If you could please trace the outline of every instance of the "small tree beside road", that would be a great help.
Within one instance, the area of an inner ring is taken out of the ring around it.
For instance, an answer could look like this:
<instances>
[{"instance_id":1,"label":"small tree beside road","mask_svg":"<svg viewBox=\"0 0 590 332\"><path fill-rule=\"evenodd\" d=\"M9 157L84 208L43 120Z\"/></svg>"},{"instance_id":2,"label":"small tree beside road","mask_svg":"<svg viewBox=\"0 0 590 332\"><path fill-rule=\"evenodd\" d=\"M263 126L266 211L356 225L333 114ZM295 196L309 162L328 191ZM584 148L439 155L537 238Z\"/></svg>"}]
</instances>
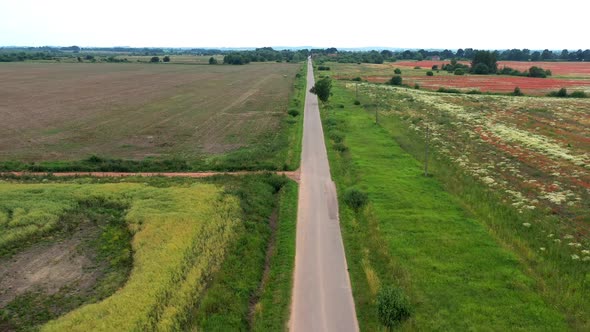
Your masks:
<instances>
[{"instance_id":1,"label":"small tree beside road","mask_svg":"<svg viewBox=\"0 0 590 332\"><path fill-rule=\"evenodd\" d=\"M330 78L326 77L316 82L314 86L310 89L310 92L317 95L319 99L323 102L327 102L331 94L331 87L332 83Z\"/></svg>"}]
</instances>

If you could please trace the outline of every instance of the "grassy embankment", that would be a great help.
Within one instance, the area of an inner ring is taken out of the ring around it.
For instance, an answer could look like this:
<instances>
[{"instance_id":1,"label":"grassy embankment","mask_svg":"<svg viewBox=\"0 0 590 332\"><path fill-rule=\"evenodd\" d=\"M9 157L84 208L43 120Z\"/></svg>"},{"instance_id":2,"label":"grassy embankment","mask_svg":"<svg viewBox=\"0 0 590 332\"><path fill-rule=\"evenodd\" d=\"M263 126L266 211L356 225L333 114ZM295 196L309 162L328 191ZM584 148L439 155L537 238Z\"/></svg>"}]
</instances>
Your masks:
<instances>
[{"instance_id":1,"label":"grassy embankment","mask_svg":"<svg viewBox=\"0 0 590 332\"><path fill-rule=\"evenodd\" d=\"M245 177L218 177L199 184L189 179L171 179L151 178L58 180L64 183L4 183L0 185L2 218L4 255L11 255L34 243L55 241L57 237L67 237L68 229L79 226L81 216L72 212L81 211L87 214L97 209L105 216L114 215L125 227L104 228L100 237L113 248L102 245L113 262L121 261L128 271L130 262L129 237L116 238L128 229L134 235L131 242L133 266L125 286L117 290L126 275L124 269L115 269L123 279L106 278L112 296L106 291L96 295L76 298L60 290L62 308L49 315L37 315L52 298L42 294L21 296L2 310L2 320L10 326L21 326L25 330L55 318L40 329L45 331L60 330L142 330L175 330L198 326L229 327L240 329L255 328L259 324L284 325L288 318L294 250L295 223L297 186L284 178L273 175L258 175ZM261 299L255 317L263 317L264 321L248 320L252 298ZM273 209L277 209L276 230L272 230L269 221ZM276 238L274 249L267 255L267 246L271 237ZM265 268L269 271L266 281L260 286ZM16 304L29 311L15 310ZM37 319L21 325L32 316ZM81 306L56 319L60 314ZM70 219L62 218L69 215L75 216ZM29 182L39 179L25 179Z\"/></svg>"},{"instance_id":2,"label":"grassy embankment","mask_svg":"<svg viewBox=\"0 0 590 332\"><path fill-rule=\"evenodd\" d=\"M394 285L403 288L414 307L412 318L403 325L404 330L465 330L470 329L493 330L562 330L567 328L565 316L545 302L539 291L537 281L529 275L516 254L499 240L478 214L483 211L445 190L444 179L423 176L422 164L401 148L390 131L374 123L374 113L368 113L360 106L353 106L354 91L346 91L335 81L330 109L323 108L323 117L332 172L340 194L347 188L354 186L368 193L371 204L356 214L341 201L340 217L358 315L362 330L382 330L377 319L375 297L381 286Z\"/></svg>"}]
</instances>

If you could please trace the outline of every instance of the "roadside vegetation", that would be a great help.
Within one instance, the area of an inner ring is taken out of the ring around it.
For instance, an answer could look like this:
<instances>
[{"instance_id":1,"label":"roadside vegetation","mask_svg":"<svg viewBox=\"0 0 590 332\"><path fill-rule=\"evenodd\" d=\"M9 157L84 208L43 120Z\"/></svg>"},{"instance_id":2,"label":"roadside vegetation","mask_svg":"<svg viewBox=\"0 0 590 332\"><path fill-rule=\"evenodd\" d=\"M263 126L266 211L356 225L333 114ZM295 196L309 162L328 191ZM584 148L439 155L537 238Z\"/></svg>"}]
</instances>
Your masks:
<instances>
[{"instance_id":1,"label":"roadside vegetation","mask_svg":"<svg viewBox=\"0 0 590 332\"><path fill-rule=\"evenodd\" d=\"M462 133L469 119L458 113L460 106L435 93L367 84L360 87L360 105L355 105L356 84L335 82L331 101L322 112L332 173L338 187L341 223L359 322L364 330L381 330L377 296L383 287L400 288L410 303L410 318L400 325L405 330L489 329L560 330L568 329L585 330L589 323L584 313L588 311L588 243L583 232L587 224L583 211L588 211L583 187L569 195L570 186L560 182L560 190L568 190L566 202L549 202L556 195L547 191L534 210L526 206L537 204L523 202L530 195L523 193L517 205L511 192L517 191L501 186L521 183L476 170L494 171L485 164L475 170L473 162L480 156L473 151L495 141L481 141ZM424 129L428 125L431 131L431 155L429 163L429 177L424 176ZM368 204L361 208L350 203L350 187L368 195ZM535 99L522 100L518 106L534 109ZM483 100L469 100L475 111L487 104ZM542 167L530 165L520 171L544 172ZM482 155L495 158L506 152L486 152ZM502 96L502 104L513 100ZM426 105L422 96L430 98Z\"/></svg>"}]
</instances>

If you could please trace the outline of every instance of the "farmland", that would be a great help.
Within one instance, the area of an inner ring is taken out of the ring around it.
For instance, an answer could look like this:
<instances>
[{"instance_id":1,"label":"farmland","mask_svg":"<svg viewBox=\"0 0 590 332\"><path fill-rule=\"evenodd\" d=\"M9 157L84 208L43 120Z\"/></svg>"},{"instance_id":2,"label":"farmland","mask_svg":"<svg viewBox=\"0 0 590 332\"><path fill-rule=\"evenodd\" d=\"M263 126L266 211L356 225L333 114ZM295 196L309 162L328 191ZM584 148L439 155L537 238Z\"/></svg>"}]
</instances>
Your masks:
<instances>
[{"instance_id":1,"label":"farmland","mask_svg":"<svg viewBox=\"0 0 590 332\"><path fill-rule=\"evenodd\" d=\"M10 63L0 66L0 75L4 78L0 84L0 162L15 162L6 168L24 168L18 163L49 163L65 165L95 155L106 159L143 160L182 160L185 170L192 169L223 168L227 163L225 158L239 159L238 168L296 168L297 160L287 160L290 147L288 131L296 134L296 121L288 123L287 109L290 96L297 97L293 89L296 74L301 66L296 64L265 63L246 66L209 66L158 64L131 64L82 63L78 64L42 63Z\"/></svg>"},{"instance_id":2,"label":"farmland","mask_svg":"<svg viewBox=\"0 0 590 332\"><path fill-rule=\"evenodd\" d=\"M589 101L585 99L450 94L364 83L337 82L332 100L323 113L331 165L340 194L351 186L367 192L371 204L357 213L341 201L341 221L359 320L369 331L378 328L374 298L380 287L392 284L403 289L414 305L413 317L402 326L406 330L459 329L538 329L540 325L551 330L586 330L590 324L586 314L590 309L589 295L590 245L588 227L590 164ZM363 71L376 76L382 65L353 65L329 63L328 75L354 77ZM426 128L430 138L429 178L422 176ZM519 312L519 321L510 323L505 307ZM353 105L357 91L361 106ZM516 309L522 305L534 311Z\"/></svg>"},{"instance_id":3,"label":"farmland","mask_svg":"<svg viewBox=\"0 0 590 332\"><path fill-rule=\"evenodd\" d=\"M353 78L358 76L370 82L383 83L389 80L393 75L395 67L402 70L403 83L413 86L417 84L422 88L430 90L436 90L441 87L459 89L463 91L476 90L483 92L502 93L511 93L515 87L519 87L523 93L530 95L544 95L550 92L565 88L571 91L590 91L590 64L582 62L573 63L563 62L530 62L498 61L498 68L505 66L522 71L527 70L532 66L538 66L552 71L553 75L547 78L540 78L493 75L455 75L442 70L434 70L434 76L426 76L426 72L431 70L432 66L437 65L440 69L443 63L448 65L449 61L400 61L380 65L374 64L348 65L337 65L332 74L337 78ZM459 63L470 64L464 61Z\"/></svg>"},{"instance_id":4,"label":"farmland","mask_svg":"<svg viewBox=\"0 0 590 332\"><path fill-rule=\"evenodd\" d=\"M167 330L192 327L214 326L235 329L245 329L252 294L258 289L260 299L273 301L278 311L261 323L279 326L286 321L290 274L278 277L277 272L293 265L285 260L283 251L294 241L290 228L294 221L292 202L297 189L278 176L258 175L238 178L215 178L202 183L187 179L129 178L118 181L103 179L66 179L56 182L35 183L38 179L23 181L4 180L0 185L1 266L0 325L3 329L27 330L41 327L42 331L85 330ZM278 262L267 267L274 274L265 285L260 285L269 238L278 235L281 248L279 252L271 252ZM225 276L240 277L243 294L228 302L225 294L232 291L237 284L224 281ZM21 280L17 271L21 264L28 264L30 277ZM272 230L268 220L275 209L275 227L281 227L280 234ZM47 252L46 263L35 260L40 252ZM287 291L285 298L272 298L277 291ZM33 276L48 272L47 280L36 280ZM257 314L265 318L269 309L260 307Z\"/></svg>"}]
</instances>

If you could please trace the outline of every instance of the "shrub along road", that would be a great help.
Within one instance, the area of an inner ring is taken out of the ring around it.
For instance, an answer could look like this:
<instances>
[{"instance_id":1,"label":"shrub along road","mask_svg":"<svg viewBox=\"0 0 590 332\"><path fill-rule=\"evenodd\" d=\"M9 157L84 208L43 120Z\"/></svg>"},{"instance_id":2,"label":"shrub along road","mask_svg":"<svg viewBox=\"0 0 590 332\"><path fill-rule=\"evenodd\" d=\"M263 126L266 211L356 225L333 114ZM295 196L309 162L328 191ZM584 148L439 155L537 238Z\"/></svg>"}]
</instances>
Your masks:
<instances>
[{"instance_id":1,"label":"shrub along road","mask_svg":"<svg viewBox=\"0 0 590 332\"><path fill-rule=\"evenodd\" d=\"M340 230L338 214L338 205L335 186L331 179L318 105L318 98L307 91L305 106L303 145L301 164L301 178L299 196L294 284L290 327L290 331L358 331L358 326ZM314 85L313 68L310 60L308 64L307 83L308 88Z\"/></svg>"}]
</instances>

